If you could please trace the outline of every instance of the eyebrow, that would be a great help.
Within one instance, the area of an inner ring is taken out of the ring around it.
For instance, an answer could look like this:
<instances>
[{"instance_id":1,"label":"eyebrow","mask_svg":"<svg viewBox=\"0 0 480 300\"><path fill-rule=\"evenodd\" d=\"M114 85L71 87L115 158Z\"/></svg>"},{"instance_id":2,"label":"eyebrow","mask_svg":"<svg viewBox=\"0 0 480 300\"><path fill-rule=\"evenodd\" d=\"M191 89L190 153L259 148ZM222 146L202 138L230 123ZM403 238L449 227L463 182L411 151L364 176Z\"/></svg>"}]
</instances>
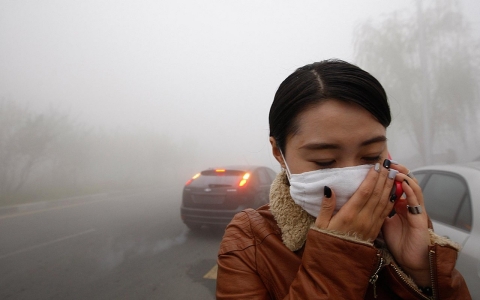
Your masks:
<instances>
[{"instance_id":1,"label":"eyebrow","mask_svg":"<svg viewBox=\"0 0 480 300\"><path fill-rule=\"evenodd\" d=\"M299 147L299 149L316 150L334 149L338 149L341 148L340 145L336 144L328 143L318 143L312 142L314 143L309 143ZM376 143L383 142L387 141L387 138L383 135L379 136L377 136L373 138L367 140L361 143L360 146L365 146Z\"/></svg>"}]
</instances>

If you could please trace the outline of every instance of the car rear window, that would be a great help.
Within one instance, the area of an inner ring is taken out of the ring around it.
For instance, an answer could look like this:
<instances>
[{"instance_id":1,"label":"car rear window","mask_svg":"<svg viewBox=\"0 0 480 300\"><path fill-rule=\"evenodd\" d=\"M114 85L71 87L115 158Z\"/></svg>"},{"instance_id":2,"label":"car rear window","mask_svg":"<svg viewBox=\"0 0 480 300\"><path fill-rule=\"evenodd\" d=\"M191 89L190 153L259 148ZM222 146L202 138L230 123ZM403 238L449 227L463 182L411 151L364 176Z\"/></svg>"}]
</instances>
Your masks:
<instances>
[{"instance_id":1,"label":"car rear window","mask_svg":"<svg viewBox=\"0 0 480 300\"><path fill-rule=\"evenodd\" d=\"M219 171L215 170L207 170L202 172L200 176L189 185L192 187L224 187L237 186L240 181L242 177L246 172L242 171L232 170Z\"/></svg>"}]
</instances>

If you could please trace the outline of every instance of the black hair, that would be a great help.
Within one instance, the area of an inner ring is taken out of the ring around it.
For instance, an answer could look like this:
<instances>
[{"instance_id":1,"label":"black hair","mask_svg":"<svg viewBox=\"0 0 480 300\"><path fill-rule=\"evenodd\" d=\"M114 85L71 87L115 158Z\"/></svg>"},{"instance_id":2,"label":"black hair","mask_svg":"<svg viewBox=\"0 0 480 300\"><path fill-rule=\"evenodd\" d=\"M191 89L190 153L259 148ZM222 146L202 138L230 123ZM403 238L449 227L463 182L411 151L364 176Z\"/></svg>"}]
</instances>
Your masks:
<instances>
[{"instance_id":1,"label":"black hair","mask_svg":"<svg viewBox=\"0 0 480 300\"><path fill-rule=\"evenodd\" d=\"M355 103L366 109L386 128L391 123L391 115L386 93L379 81L367 72L356 66L341 60L331 59L307 65L299 68L281 83L275 95L269 114L270 136L274 138L281 151L285 153L286 140L288 136L294 134L298 127L296 120L299 114L312 106L328 99L332 99Z\"/></svg>"}]
</instances>

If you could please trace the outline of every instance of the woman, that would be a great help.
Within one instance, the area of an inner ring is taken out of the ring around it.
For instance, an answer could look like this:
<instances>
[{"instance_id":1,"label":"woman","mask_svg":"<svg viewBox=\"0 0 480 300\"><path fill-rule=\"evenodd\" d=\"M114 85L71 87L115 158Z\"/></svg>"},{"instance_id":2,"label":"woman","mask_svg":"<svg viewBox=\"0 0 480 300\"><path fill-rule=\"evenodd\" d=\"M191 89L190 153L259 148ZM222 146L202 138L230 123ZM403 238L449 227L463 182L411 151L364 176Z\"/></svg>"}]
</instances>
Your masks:
<instances>
[{"instance_id":1,"label":"woman","mask_svg":"<svg viewBox=\"0 0 480 300\"><path fill-rule=\"evenodd\" d=\"M250 209L237 214L227 228L220 247L218 258L217 299L470 299L469 292L461 275L454 269L458 248L454 243L433 233L425 208L421 188L406 167L388 159L386 130L391 120L386 94L379 82L368 73L353 65L339 60L328 60L299 68L280 85L270 110L270 138L273 154L283 169L272 184L269 204L256 210ZM405 196L397 198L392 191L395 181L400 182Z\"/></svg>"}]
</instances>

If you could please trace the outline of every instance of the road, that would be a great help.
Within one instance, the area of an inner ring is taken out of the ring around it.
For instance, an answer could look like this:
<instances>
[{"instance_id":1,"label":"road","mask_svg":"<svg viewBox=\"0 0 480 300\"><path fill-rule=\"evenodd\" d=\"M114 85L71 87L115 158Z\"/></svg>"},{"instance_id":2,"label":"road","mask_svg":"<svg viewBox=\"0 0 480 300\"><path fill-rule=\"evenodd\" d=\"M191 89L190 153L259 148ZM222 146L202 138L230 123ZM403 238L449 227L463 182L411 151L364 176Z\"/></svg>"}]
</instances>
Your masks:
<instances>
[{"instance_id":1,"label":"road","mask_svg":"<svg viewBox=\"0 0 480 300\"><path fill-rule=\"evenodd\" d=\"M198 233L191 232L184 226L179 217L181 187L110 193L87 196L0 209L0 299L215 299L215 270L216 254L224 230L206 228Z\"/></svg>"}]
</instances>

